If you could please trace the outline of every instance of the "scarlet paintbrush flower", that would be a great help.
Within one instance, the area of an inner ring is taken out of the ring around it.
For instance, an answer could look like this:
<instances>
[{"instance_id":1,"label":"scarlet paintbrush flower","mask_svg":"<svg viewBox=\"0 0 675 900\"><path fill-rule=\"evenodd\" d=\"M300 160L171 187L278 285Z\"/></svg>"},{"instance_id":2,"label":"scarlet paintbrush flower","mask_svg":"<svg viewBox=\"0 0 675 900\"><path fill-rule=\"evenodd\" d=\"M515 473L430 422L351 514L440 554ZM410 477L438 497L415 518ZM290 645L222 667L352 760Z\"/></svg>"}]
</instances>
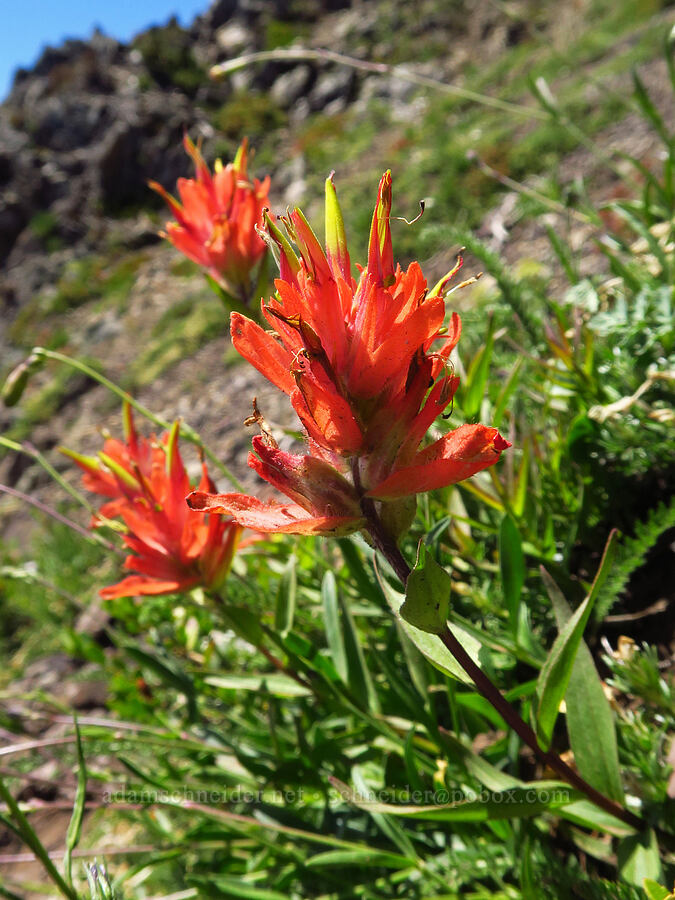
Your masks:
<instances>
[{"instance_id":1,"label":"scarlet paintbrush flower","mask_svg":"<svg viewBox=\"0 0 675 900\"><path fill-rule=\"evenodd\" d=\"M68 450L64 450L84 471L83 482L85 487L93 492L112 499L101 507L100 516L121 518L127 530L122 539L132 552L125 560L125 568L137 573L101 591L101 596L107 599L118 597L163 594L186 590L200 585L208 589L219 590L228 574L242 529L230 519L217 516L207 517L186 507L185 497L193 489L178 449L178 423L160 440L143 438L136 433L129 405L124 406L125 441L108 438L99 457L85 457ZM216 491L204 464L203 473L198 489L202 491ZM93 525L101 524L100 517Z\"/></svg>"},{"instance_id":2,"label":"scarlet paintbrush flower","mask_svg":"<svg viewBox=\"0 0 675 900\"><path fill-rule=\"evenodd\" d=\"M418 449L432 423L451 403L460 380L449 372L448 357L460 337L461 323L456 313L444 329L445 305L442 291L462 261L430 291L417 261L404 272L394 263L390 225L392 193L389 171L381 179L369 240L368 261L357 282L352 276L342 217L332 179L326 181L326 249L325 254L303 214L297 209L282 223L300 251L298 256L273 220L266 218L267 230L280 251L280 277L275 283L277 292L262 309L272 331L235 312L231 316L232 341L239 353L288 396L307 433L309 455L297 456L280 451L266 433L254 440L249 463L262 477L295 501L293 505L263 503L245 495L196 493L187 498L192 507L232 515L239 523L271 531L343 533L364 528L363 499L380 501L381 515L395 535L401 532L415 494L458 482L497 462L503 449L510 446L492 426L462 425L423 449Z\"/></svg>"},{"instance_id":3,"label":"scarlet paintbrush flower","mask_svg":"<svg viewBox=\"0 0 675 900\"><path fill-rule=\"evenodd\" d=\"M201 266L223 288L237 299L248 303L252 290L252 273L266 250L266 245L255 230L261 224L263 211L268 205L269 178L250 181L247 172L248 146L244 138L233 162L223 166L220 160L216 161L214 175L210 172L199 150L186 135L183 145L195 164L196 175L194 179L180 178L177 183L180 203L155 181L149 185L164 198L176 219L176 223L167 223L165 236L186 256Z\"/></svg>"}]
</instances>

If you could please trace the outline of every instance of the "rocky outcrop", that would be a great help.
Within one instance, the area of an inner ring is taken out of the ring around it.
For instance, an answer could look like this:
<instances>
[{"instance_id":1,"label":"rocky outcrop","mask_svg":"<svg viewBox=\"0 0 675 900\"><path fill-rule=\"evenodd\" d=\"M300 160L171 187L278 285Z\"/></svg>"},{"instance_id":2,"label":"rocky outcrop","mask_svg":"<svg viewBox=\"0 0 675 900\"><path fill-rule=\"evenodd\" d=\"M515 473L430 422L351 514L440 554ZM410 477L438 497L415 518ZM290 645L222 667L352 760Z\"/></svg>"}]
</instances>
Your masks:
<instances>
[{"instance_id":1,"label":"rocky outcrop","mask_svg":"<svg viewBox=\"0 0 675 900\"><path fill-rule=\"evenodd\" d=\"M206 74L213 64L242 54L292 44L327 48L359 57L391 60L391 27L412 35L425 26L424 19L402 0L218 0L186 29L173 20L143 32L128 46L97 32L89 41L69 40L59 47L46 49L32 70L19 70L9 96L0 107L0 277L0 309L22 306L44 284L54 280L66 260L98 248L108 232L111 219L159 202L146 188L150 177L169 187L190 168L180 143L185 131L206 141L206 153L232 151L243 133L250 133L252 115L271 128L287 123L293 129L311 114L336 114L355 101L368 103L373 96L383 99L409 120L411 85L396 79L368 75L346 67L312 61L277 61L241 70L225 83L210 82ZM298 166L288 167L288 160L279 160L280 180L274 180L285 204L299 198ZM457 5L435 3L433 25L438 37L457 33ZM448 70L444 62L435 60L432 70L437 76Z\"/></svg>"}]
</instances>

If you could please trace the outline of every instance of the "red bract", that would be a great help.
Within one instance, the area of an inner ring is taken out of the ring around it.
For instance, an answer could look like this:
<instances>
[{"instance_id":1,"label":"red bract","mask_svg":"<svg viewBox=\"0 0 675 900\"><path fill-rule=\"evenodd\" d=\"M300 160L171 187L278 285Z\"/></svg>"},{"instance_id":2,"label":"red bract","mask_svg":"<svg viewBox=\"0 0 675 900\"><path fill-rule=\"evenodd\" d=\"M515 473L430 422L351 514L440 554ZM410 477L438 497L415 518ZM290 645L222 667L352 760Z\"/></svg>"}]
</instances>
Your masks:
<instances>
[{"instance_id":1,"label":"red bract","mask_svg":"<svg viewBox=\"0 0 675 900\"><path fill-rule=\"evenodd\" d=\"M382 501L381 513L397 534L405 527L391 502L460 481L495 463L508 445L495 428L479 425L463 425L423 449L419 448L431 424L451 403L459 381L451 372L447 359L460 337L461 322L455 313L446 329L443 290L460 263L430 291L417 261L403 271L394 262L390 230L391 176L388 171L381 179L370 234L367 265L356 281L352 276L343 222L332 178L326 181L326 248L325 253L300 210L294 210L282 224L299 249L299 256L274 222L267 218L267 231L280 250L280 277L275 283L277 293L262 310L272 331L235 312L231 318L232 339L237 351L289 397L307 433L310 456L295 456L281 452L268 437L255 439L248 465L294 501L294 505L266 504L240 494L209 495L199 491L189 497L191 507L228 513L241 523L272 531L344 533L364 527L363 498Z\"/></svg>"},{"instance_id":2,"label":"red bract","mask_svg":"<svg viewBox=\"0 0 675 900\"><path fill-rule=\"evenodd\" d=\"M261 224L263 211L268 204L269 176L262 182L257 179L250 181L247 174L247 140L243 140L233 163L223 166L219 159L216 163L214 174L210 172L198 148L185 136L184 147L194 161L196 173L195 179L180 178L176 183L181 203L156 182L150 182L150 186L164 198L176 219L176 223L167 223L165 236L186 256L201 266L226 290L238 299L248 302L252 289L251 276L253 270L266 250L265 244L256 231L256 226Z\"/></svg>"},{"instance_id":3,"label":"red bract","mask_svg":"<svg viewBox=\"0 0 675 900\"><path fill-rule=\"evenodd\" d=\"M178 449L178 423L160 440L143 438L137 434L129 406L124 405L125 442L108 438L99 457L86 457L64 450L84 471L83 483L87 489L112 499L101 507L100 516L121 518L127 530L122 539L132 552L125 560L124 567L136 573L100 591L103 598L172 593L200 586L218 591L228 574L242 529L230 519L217 516L208 517L187 507L185 497L194 487L190 482ZM216 491L204 464L198 491Z\"/></svg>"}]
</instances>

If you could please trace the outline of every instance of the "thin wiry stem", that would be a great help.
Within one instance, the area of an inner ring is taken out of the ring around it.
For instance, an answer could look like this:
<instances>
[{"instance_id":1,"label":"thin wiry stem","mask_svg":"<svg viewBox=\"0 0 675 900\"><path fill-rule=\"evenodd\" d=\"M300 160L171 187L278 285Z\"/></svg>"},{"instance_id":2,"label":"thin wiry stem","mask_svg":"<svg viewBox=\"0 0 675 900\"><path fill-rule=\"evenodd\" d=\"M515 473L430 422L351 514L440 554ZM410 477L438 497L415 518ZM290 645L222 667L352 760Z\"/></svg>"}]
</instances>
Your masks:
<instances>
[{"instance_id":1,"label":"thin wiry stem","mask_svg":"<svg viewBox=\"0 0 675 900\"><path fill-rule=\"evenodd\" d=\"M549 114L537 107L524 105L500 99L414 72L404 66L364 60L326 49L297 48L293 47L249 53L212 67L209 73L212 78L219 79L247 66L257 63L273 61L299 61L330 62L373 73L394 76L402 80L464 99L505 112L516 114L524 117L546 121L550 118Z\"/></svg>"}]
</instances>

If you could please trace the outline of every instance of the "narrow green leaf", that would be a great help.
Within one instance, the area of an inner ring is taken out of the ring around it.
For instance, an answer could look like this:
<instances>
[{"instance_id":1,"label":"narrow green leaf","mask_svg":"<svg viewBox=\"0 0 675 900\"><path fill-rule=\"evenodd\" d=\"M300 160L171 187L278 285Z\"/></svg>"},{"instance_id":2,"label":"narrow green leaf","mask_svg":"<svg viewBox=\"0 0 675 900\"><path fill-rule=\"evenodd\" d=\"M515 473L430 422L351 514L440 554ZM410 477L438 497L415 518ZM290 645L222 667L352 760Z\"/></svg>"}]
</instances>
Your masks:
<instances>
[{"instance_id":1,"label":"narrow green leaf","mask_svg":"<svg viewBox=\"0 0 675 900\"><path fill-rule=\"evenodd\" d=\"M580 795L564 783L542 781L498 792L487 792L483 795L453 802L427 806L390 804L361 800L357 793L350 799L355 805L373 815L402 816L409 818L427 821L479 822L495 819L510 819L536 816L547 810L556 810L562 808Z\"/></svg>"},{"instance_id":2,"label":"narrow green leaf","mask_svg":"<svg viewBox=\"0 0 675 900\"><path fill-rule=\"evenodd\" d=\"M406 858L413 861L418 858L411 840L406 831L391 817L386 814L386 810L381 810L374 808L383 804L372 803L367 799L370 792L360 766L356 765L352 769L352 777L356 791L356 796L363 798L365 802L363 807L369 814L380 829L398 848L404 854Z\"/></svg>"},{"instance_id":3,"label":"narrow green leaf","mask_svg":"<svg viewBox=\"0 0 675 900\"><path fill-rule=\"evenodd\" d=\"M647 900L670 900L674 895L665 887L650 878L645 878L642 886L647 896Z\"/></svg>"},{"instance_id":4,"label":"narrow green leaf","mask_svg":"<svg viewBox=\"0 0 675 900\"><path fill-rule=\"evenodd\" d=\"M285 567L279 585L275 613L275 628L284 638L292 628L295 612L297 579L296 573L297 561L295 554L291 554Z\"/></svg>"},{"instance_id":5,"label":"narrow green leaf","mask_svg":"<svg viewBox=\"0 0 675 900\"><path fill-rule=\"evenodd\" d=\"M517 779L494 766L448 731L441 728L439 734L442 745L445 749L448 757L456 764L463 765L467 772L490 791L505 791L514 787L523 787L523 782Z\"/></svg>"},{"instance_id":6,"label":"narrow green leaf","mask_svg":"<svg viewBox=\"0 0 675 900\"><path fill-rule=\"evenodd\" d=\"M368 669L354 621L350 611L339 592L338 601L340 607L347 669L347 683L353 696L360 700L361 704L371 712L380 712L380 707L379 699L374 687L370 673Z\"/></svg>"},{"instance_id":7,"label":"narrow green leaf","mask_svg":"<svg viewBox=\"0 0 675 900\"><path fill-rule=\"evenodd\" d=\"M450 607L451 579L449 575L435 560L422 541L419 542L415 566L407 579L405 599L399 611L402 618L408 623L425 632L437 635L445 629Z\"/></svg>"},{"instance_id":8,"label":"narrow green leaf","mask_svg":"<svg viewBox=\"0 0 675 900\"><path fill-rule=\"evenodd\" d=\"M631 835L624 838L617 845L617 861L619 874L621 878L630 883L640 887L646 878L656 881L662 877L662 870L658 842L653 829L649 829L643 833Z\"/></svg>"},{"instance_id":9,"label":"narrow green leaf","mask_svg":"<svg viewBox=\"0 0 675 900\"><path fill-rule=\"evenodd\" d=\"M226 623L239 637L257 647L260 647L264 642L264 634L260 622L259 616L252 612L248 609L227 604L219 605L219 610L225 619Z\"/></svg>"},{"instance_id":10,"label":"narrow green leaf","mask_svg":"<svg viewBox=\"0 0 675 900\"><path fill-rule=\"evenodd\" d=\"M560 632L541 670L537 684L536 732L542 747L547 748L550 744L554 726L561 702L567 690L575 658L582 639L584 630L599 592L609 573L615 552L617 532L613 530L610 535L595 579L589 595L574 613Z\"/></svg>"},{"instance_id":11,"label":"narrow green leaf","mask_svg":"<svg viewBox=\"0 0 675 900\"><path fill-rule=\"evenodd\" d=\"M410 787L416 791L423 791L425 786L421 778L417 766L414 745L415 730L413 726L409 732L406 739L404 749L404 761L407 775Z\"/></svg>"},{"instance_id":12,"label":"narrow green leaf","mask_svg":"<svg viewBox=\"0 0 675 900\"><path fill-rule=\"evenodd\" d=\"M372 558L373 551L359 535L353 535L347 538L342 538L337 541L349 572L350 582L355 585L363 599L372 601L377 607L381 607L383 602L382 594L377 583L363 561L364 556L368 559Z\"/></svg>"},{"instance_id":13,"label":"narrow green leaf","mask_svg":"<svg viewBox=\"0 0 675 900\"><path fill-rule=\"evenodd\" d=\"M659 135L668 146L671 140L670 135L662 117L656 108L644 84L635 69L632 73L634 89L634 97L646 118L650 121Z\"/></svg>"},{"instance_id":14,"label":"narrow green leaf","mask_svg":"<svg viewBox=\"0 0 675 900\"><path fill-rule=\"evenodd\" d=\"M290 677L280 673L256 675L238 675L208 676L204 679L206 683L215 687L228 690L257 692L264 688L267 693L273 696L289 698L304 696L311 693L310 689L303 686Z\"/></svg>"},{"instance_id":15,"label":"narrow green leaf","mask_svg":"<svg viewBox=\"0 0 675 900\"><path fill-rule=\"evenodd\" d=\"M321 591L326 637L332 660L339 677L346 685L348 677L347 660L343 634L341 625L337 590L335 578L331 571L327 571L322 579Z\"/></svg>"},{"instance_id":16,"label":"narrow green leaf","mask_svg":"<svg viewBox=\"0 0 675 900\"><path fill-rule=\"evenodd\" d=\"M554 251L565 272L567 278L572 285L577 284L580 279L578 272L573 260L571 250L569 244L561 239L555 230L547 223L546 230L549 240Z\"/></svg>"},{"instance_id":17,"label":"narrow green leaf","mask_svg":"<svg viewBox=\"0 0 675 900\"><path fill-rule=\"evenodd\" d=\"M178 666L173 660L163 659L147 650L135 645L124 643L122 645L126 653L141 665L153 672L166 685L183 694L186 700L188 716L193 722L197 715L195 687L192 681Z\"/></svg>"},{"instance_id":18,"label":"narrow green leaf","mask_svg":"<svg viewBox=\"0 0 675 900\"><path fill-rule=\"evenodd\" d=\"M25 900L25 895L21 895L17 894L7 887L5 885L2 879L0 877L0 896L6 898L9 900Z\"/></svg>"},{"instance_id":19,"label":"narrow green leaf","mask_svg":"<svg viewBox=\"0 0 675 900\"><path fill-rule=\"evenodd\" d=\"M614 717L588 647L582 639L573 665L566 694L566 723L571 746L577 767L582 777L595 788L620 804L624 802L624 793L621 780ZM542 579L552 603L559 631L563 629L572 616L572 612L556 583L546 570L541 568Z\"/></svg>"},{"instance_id":20,"label":"narrow green leaf","mask_svg":"<svg viewBox=\"0 0 675 900\"><path fill-rule=\"evenodd\" d=\"M72 814L66 834L64 861L64 871L68 881L72 886L72 852L78 844L80 838L83 819L86 794L87 773L79 727L76 718L74 723L78 764L78 770L77 785Z\"/></svg>"},{"instance_id":21,"label":"narrow green leaf","mask_svg":"<svg viewBox=\"0 0 675 900\"><path fill-rule=\"evenodd\" d=\"M416 859L393 853L375 850L369 851L352 851L336 850L320 853L308 858L304 865L308 868L312 868L336 866L355 866L360 867L373 866L397 869L408 868L416 865Z\"/></svg>"},{"instance_id":22,"label":"narrow green leaf","mask_svg":"<svg viewBox=\"0 0 675 900\"><path fill-rule=\"evenodd\" d=\"M220 896L238 898L245 900L288 900L288 894L265 888L261 888L254 885L232 877L215 875L205 879L190 879L203 886L208 892L207 896L213 896L212 892L214 887L218 890Z\"/></svg>"},{"instance_id":23,"label":"narrow green leaf","mask_svg":"<svg viewBox=\"0 0 675 900\"><path fill-rule=\"evenodd\" d=\"M519 356L498 396L490 421L493 426L498 428L501 423L506 407L511 396L518 384L519 380L520 371L524 364L524 356Z\"/></svg>"},{"instance_id":24,"label":"narrow green leaf","mask_svg":"<svg viewBox=\"0 0 675 900\"><path fill-rule=\"evenodd\" d=\"M408 670L412 681L423 701L426 704L429 698L429 673L424 656L420 652L403 629L400 622L396 622L399 639Z\"/></svg>"},{"instance_id":25,"label":"narrow green leaf","mask_svg":"<svg viewBox=\"0 0 675 900\"><path fill-rule=\"evenodd\" d=\"M520 534L514 520L507 514L502 520L499 535L499 553L500 567L504 597L509 617L510 628L515 638L518 633L519 611L521 594L525 579L525 564Z\"/></svg>"},{"instance_id":26,"label":"narrow green leaf","mask_svg":"<svg viewBox=\"0 0 675 900\"><path fill-rule=\"evenodd\" d=\"M67 883L56 868L47 851L11 793L6 786L3 778L0 774L0 797L7 806L9 815L11 829L19 836L30 849L41 863L49 876L61 893L70 900L79 900L77 893L72 886Z\"/></svg>"},{"instance_id":27,"label":"narrow green leaf","mask_svg":"<svg viewBox=\"0 0 675 900\"><path fill-rule=\"evenodd\" d=\"M511 506L514 513L517 517L522 517L524 513L527 496L527 492L530 470L530 449L531 443L529 439L525 439L522 448L522 456L515 481L513 495L511 499Z\"/></svg>"},{"instance_id":28,"label":"narrow green leaf","mask_svg":"<svg viewBox=\"0 0 675 900\"><path fill-rule=\"evenodd\" d=\"M462 410L468 420L472 420L479 415L488 379L493 347L494 318L490 317L485 343L479 350L472 361L467 372L466 385L462 394Z\"/></svg>"}]
</instances>

